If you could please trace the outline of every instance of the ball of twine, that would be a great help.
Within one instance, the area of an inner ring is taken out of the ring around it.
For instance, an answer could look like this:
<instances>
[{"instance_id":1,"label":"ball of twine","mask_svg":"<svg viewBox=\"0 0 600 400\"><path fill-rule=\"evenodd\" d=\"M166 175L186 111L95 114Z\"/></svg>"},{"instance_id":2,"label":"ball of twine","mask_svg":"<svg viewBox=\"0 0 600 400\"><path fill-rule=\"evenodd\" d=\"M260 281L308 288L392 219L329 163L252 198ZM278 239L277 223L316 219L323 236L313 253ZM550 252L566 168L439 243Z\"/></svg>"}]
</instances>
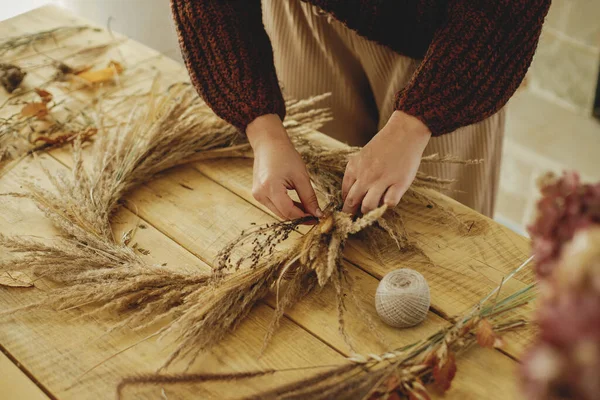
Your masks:
<instances>
[{"instance_id":1,"label":"ball of twine","mask_svg":"<svg viewBox=\"0 0 600 400\"><path fill-rule=\"evenodd\" d=\"M390 272L384 276L379 285L376 292L375 302L377 312L383 321L392 326L401 328L413 326L421 322L426 318L430 304L430 294L429 287L424 277L416 271L409 269L399 269Z\"/></svg>"}]
</instances>

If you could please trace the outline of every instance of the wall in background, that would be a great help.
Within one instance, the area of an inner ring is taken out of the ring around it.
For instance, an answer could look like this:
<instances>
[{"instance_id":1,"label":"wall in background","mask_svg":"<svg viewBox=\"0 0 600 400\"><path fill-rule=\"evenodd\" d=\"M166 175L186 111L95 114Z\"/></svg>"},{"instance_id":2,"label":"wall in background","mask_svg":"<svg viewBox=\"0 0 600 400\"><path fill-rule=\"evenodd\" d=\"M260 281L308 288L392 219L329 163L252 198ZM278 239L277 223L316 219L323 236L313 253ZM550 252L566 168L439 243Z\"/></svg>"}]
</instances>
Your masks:
<instances>
[{"instance_id":1,"label":"wall in background","mask_svg":"<svg viewBox=\"0 0 600 400\"><path fill-rule=\"evenodd\" d=\"M580 113L590 115L592 111L600 62L600 0L553 0L527 81L528 89L548 99L559 103Z\"/></svg>"},{"instance_id":2,"label":"wall in background","mask_svg":"<svg viewBox=\"0 0 600 400\"><path fill-rule=\"evenodd\" d=\"M20 0L16 1L10 0L1 0L0 9L0 21L13 17L19 14L24 13L33 9L41 6L47 4L58 4L62 3L62 0Z\"/></svg>"},{"instance_id":3,"label":"wall in background","mask_svg":"<svg viewBox=\"0 0 600 400\"><path fill-rule=\"evenodd\" d=\"M177 61L182 61L174 25L171 16L170 4L168 0L61 0L62 5L83 17L91 20L100 25L106 26L110 17L110 28L150 47Z\"/></svg>"}]
</instances>

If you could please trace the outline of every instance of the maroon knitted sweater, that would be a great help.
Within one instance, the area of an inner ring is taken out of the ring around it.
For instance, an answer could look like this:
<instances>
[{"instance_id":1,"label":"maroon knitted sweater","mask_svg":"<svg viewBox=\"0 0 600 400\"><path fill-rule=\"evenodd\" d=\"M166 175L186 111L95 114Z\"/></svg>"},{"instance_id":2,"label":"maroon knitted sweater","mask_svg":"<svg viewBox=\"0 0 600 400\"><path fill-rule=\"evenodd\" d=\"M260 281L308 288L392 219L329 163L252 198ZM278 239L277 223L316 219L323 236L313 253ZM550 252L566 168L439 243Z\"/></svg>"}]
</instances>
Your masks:
<instances>
[{"instance_id":1,"label":"maroon knitted sweater","mask_svg":"<svg viewBox=\"0 0 600 400\"><path fill-rule=\"evenodd\" d=\"M499 110L515 92L530 65L551 0L308 0L363 36L386 46L401 54L423 60L408 85L395 95L395 108L418 118L428 126L434 136L444 134L485 119ZM275 71L271 44L263 26L260 0L171 0L182 52L193 83L200 94L216 114L242 130L258 116L273 113L285 117L285 106Z\"/></svg>"}]
</instances>

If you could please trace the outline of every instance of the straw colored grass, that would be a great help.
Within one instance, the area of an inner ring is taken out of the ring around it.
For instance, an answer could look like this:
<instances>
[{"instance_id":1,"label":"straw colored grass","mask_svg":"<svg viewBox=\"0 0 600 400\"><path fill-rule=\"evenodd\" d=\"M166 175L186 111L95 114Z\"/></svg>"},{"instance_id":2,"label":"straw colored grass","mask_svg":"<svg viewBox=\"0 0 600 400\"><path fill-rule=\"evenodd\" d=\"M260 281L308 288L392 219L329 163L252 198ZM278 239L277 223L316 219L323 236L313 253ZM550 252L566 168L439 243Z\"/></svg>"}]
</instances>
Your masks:
<instances>
[{"instance_id":1,"label":"straw colored grass","mask_svg":"<svg viewBox=\"0 0 600 400\"><path fill-rule=\"evenodd\" d=\"M276 223L250 230L223 248L213 274L183 274L160 266L147 264L126 242L113 236L111 218L126 193L167 169L199 159L252 156L250 145L237 130L218 118L187 84L172 85L165 94L158 95L156 88L132 110L128 119L113 129L106 128L101 116L95 123L100 133L84 163L84 151L80 139L75 141L73 150L74 166L69 176L46 173L54 189L47 190L29 181L24 181L25 193L12 195L32 199L54 224L62 236L49 242L0 236L0 245L16 257L0 263L0 270L24 270L61 284L59 288L48 293L48 300L36 305L61 309L84 306L87 314L111 312L119 319L113 329L126 325L141 330L159 321L168 321L155 335L175 337L177 347L165 363L165 367L177 359L187 358L190 366L201 351L211 348L239 324L257 302L274 289L278 294L278 305L266 342L270 339L284 312L317 285L324 286L330 282L337 292L340 330L350 346L344 327L344 294L351 291L352 282L342 263L343 249L349 237L361 232L371 232L370 239L377 241L388 237L401 251L412 247L402 221L402 205L394 210L381 207L357 218L341 212L341 181L348 156L359 149L339 150L323 149L303 138L330 119L329 111L314 106L323 96L287 103L288 116L284 125L305 159L316 186L328 199L324 217L319 220L310 218ZM449 182L419 174L407 197L428 202L428 195L417 192L419 188L441 187ZM300 223L317 223L305 236L290 238ZM459 162L455 160L431 157L425 162ZM239 250L250 244L251 252L240 254ZM359 305L358 300L351 294L350 299Z\"/></svg>"}]
</instances>

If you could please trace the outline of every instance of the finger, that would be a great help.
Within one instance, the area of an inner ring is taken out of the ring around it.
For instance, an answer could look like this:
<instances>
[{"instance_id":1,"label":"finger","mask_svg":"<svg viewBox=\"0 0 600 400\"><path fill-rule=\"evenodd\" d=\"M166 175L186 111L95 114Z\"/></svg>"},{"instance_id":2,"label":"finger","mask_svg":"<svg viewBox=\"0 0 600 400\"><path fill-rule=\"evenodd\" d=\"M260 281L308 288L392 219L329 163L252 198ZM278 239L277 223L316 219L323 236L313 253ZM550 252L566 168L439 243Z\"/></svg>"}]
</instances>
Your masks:
<instances>
[{"instance_id":1,"label":"finger","mask_svg":"<svg viewBox=\"0 0 600 400\"><path fill-rule=\"evenodd\" d=\"M319 207L318 201L314 190L311 184L308 176L303 175L303 177L295 182L294 181L294 186L297 193L302 203L304 210L310 214L317 217L322 217L322 212Z\"/></svg>"},{"instance_id":2,"label":"finger","mask_svg":"<svg viewBox=\"0 0 600 400\"><path fill-rule=\"evenodd\" d=\"M357 212L367 191L367 189L362 186L359 182L355 182L349 191L344 203L343 211L353 215L355 215Z\"/></svg>"},{"instance_id":3,"label":"finger","mask_svg":"<svg viewBox=\"0 0 600 400\"><path fill-rule=\"evenodd\" d=\"M279 211L275 206L265 194L264 190L254 187L252 192L253 196L258 202L266 207L272 212L279 217L279 218L284 219L284 218Z\"/></svg>"},{"instance_id":4,"label":"finger","mask_svg":"<svg viewBox=\"0 0 600 400\"><path fill-rule=\"evenodd\" d=\"M388 207L392 208L397 206L407 189L405 185L396 184L389 187L386 192L383 198L383 203L387 205Z\"/></svg>"},{"instance_id":5,"label":"finger","mask_svg":"<svg viewBox=\"0 0 600 400\"><path fill-rule=\"evenodd\" d=\"M373 186L369 189L362 202L361 211L364 215L365 214L377 208L382 202L384 194L388 186L386 185L381 184Z\"/></svg>"},{"instance_id":6,"label":"finger","mask_svg":"<svg viewBox=\"0 0 600 400\"><path fill-rule=\"evenodd\" d=\"M307 215L302 209L295 205L292 199L290 198L285 189L284 190L273 192L269 197L270 200L279 211L283 219L289 220L303 217Z\"/></svg>"},{"instance_id":7,"label":"finger","mask_svg":"<svg viewBox=\"0 0 600 400\"><path fill-rule=\"evenodd\" d=\"M283 220L287 219L281 214L281 213L278 209L269 198L265 198L265 200L261 203L264 205L270 210L278 217Z\"/></svg>"},{"instance_id":8,"label":"finger","mask_svg":"<svg viewBox=\"0 0 600 400\"><path fill-rule=\"evenodd\" d=\"M342 198L344 202L351 188L354 184L356 182L356 178L355 175L349 166L347 166L344 175L342 185Z\"/></svg>"}]
</instances>

